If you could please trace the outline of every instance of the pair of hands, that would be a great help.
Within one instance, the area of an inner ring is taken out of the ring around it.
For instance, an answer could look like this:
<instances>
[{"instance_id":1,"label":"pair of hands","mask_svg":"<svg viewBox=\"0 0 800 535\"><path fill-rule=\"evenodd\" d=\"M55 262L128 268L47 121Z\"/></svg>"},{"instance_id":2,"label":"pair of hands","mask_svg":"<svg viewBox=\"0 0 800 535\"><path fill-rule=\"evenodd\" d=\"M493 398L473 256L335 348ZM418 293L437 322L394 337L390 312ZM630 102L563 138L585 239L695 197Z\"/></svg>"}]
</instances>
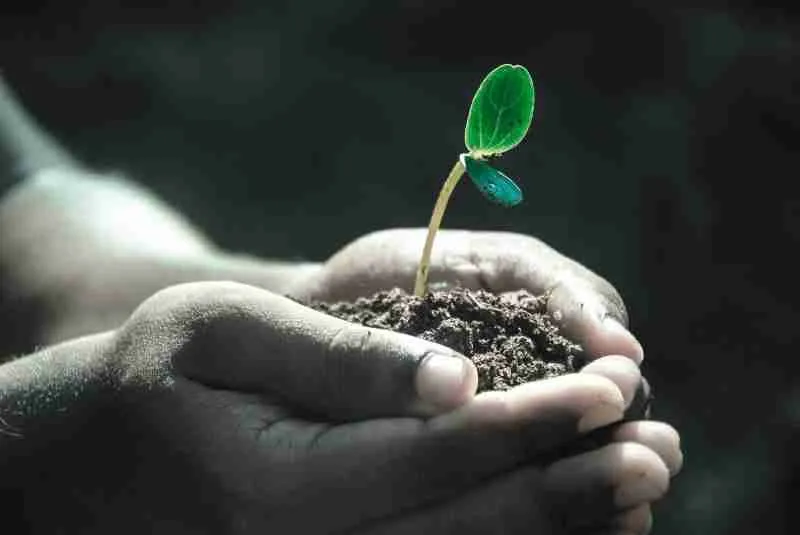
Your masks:
<instances>
[{"instance_id":1,"label":"pair of hands","mask_svg":"<svg viewBox=\"0 0 800 535\"><path fill-rule=\"evenodd\" d=\"M369 235L346 247L323 265L290 265L232 256L216 250L178 214L133 184L97 175L83 168L33 124L0 80L0 161L30 177L0 202L0 317L4 355L60 342L37 353L0 365L0 499L5 527L24 521L19 533L305 533L401 534L412 533L647 533L651 523L650 503L663 495L682 462L677 433L665 423L621 420L643 382L639 370L642 348L623 326L627 318L618 293L601 278L534 239L513 234L442 232L437 238L430 279L494 290L552 290L550 304L567 334L584 346L593 361L577 374L475 395L475 367L446 348L407 336L347 324L280 296L287 293L302 299L344 299L395 286L411 287L424 230L397 230Z\"/></svg>"},{"instance_id":2,"label":"pair of hands","mask_svg":"<svg viewBox=\"0 0 800 535\"><path fill-rule=\"evenodd\" d=\"M33 469L40 479L28 479L26 506L45 515L30 521L43 532L56 527L83 533L558 533L647 533L651 522L650 503L661 497L682 462L677 433L664 423L645 421L620 422L641 384L642 347L622 325L627 320L621 298L607 282L533 238L511 234L444 231L437 240L430 279L500 291L524 288L537 292L552 289L551 304L564 329L596 359L579 373L517 387L509 391L475 394L476 372L469 360L446 348L409 336L352 325L250 284L209 281L172 286L145 300L119 328L58 345L44 359L81 362L80 390L93 399L76 423L48 431L47 461ZM347 299L397 285L410 287L424 234L423 229L378 232L351 243L322 266L307 267L281 289L300 299ZM239 268L227 265L223 277L258 282L252 261ZM572 448L591 435L595 442ZM26 358L5 366L25 366Z\"/></svg>"}]
</instances>

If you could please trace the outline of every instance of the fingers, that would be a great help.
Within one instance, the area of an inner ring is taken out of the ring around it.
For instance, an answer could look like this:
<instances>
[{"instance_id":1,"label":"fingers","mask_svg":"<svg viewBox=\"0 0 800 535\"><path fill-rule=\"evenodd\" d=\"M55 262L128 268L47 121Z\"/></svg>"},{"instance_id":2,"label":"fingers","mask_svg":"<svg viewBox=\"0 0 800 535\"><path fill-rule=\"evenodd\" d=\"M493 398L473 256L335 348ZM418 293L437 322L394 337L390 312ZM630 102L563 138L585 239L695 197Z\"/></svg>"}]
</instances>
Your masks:
<instances>
[{"instance_id":1,"label":"fingers","mask_svg":"<svg viewBox=\"0 0 800 535\"><path fill-rule=\"evenodd\" d=\"M580 435L622 420L625 406L624 395L614 382L602 376L590 373L580 373L524 384L504 392L487 392L476 395L473 400L451 413L436 417L428 423L428 429L433 435L447 438L460 437L458 446L450 446L448 455L456 462L460 448L466 449L466 458L473 456L475 451L480 451L484 467L476 467L482 476L527 460L545 457L551 450L571 441Z\"/></svg>"},{"instance_id":2,"label":"fingers","mask_svg":"<svg viewBox=\"0 0 800 535\"><path fill-rule=\"evenodd\" d=\"M680 436L674 428L666 423L654 421L637 421L623 423L613 431L612 440L616 442L634 442L644 445L660 456L672 477L679 473L683 465L683 455L680 444Z\"/></svg>"},{"instance_id":3,"label":"fingers","mask_svg":"<svg viewBox=\"0 0 800 535\"><path fill-rule=\"evenodd\" d=\"M332 430L317 443L323 449L332 443L371 443L378 440L393 444L392 449L384 446L374 448L383 465L400 467L403 471L411 470L415 474L412 495L424 494L433 489L451 489L484 479L525 462L534 462L546 458L551 450L588 432L622 420L625 406L624 395L612 380L592 373L578 373L521 385L504 392L487 392L479 394L459 408L417 424L409 423L383 427L384 436L376 435L376 426L370 422ZM360 457L351 468L357 473L364 460Z\"/></svg>"},{"instance_id":4,"label":"fingers","mask_svg":"<svg viewBox=\"0 0 800 535\"><path fill-rule=\"evenodd\" d=\"M285 402L287 406L331 419L359 419L379 416L432 414L449 410L470 400L477 388L477 371L469 360L445 347L410 336L352 324L309 309L293 301L254 287L231 283L197 283L174 287L159 293L145 309L165 310L184 340L172 360L178 371L190 378L213 386L265 394ZM136 314L137 319L148 315L146 310Z\"/></svg>"},{"instance_id":5,"label":"fingers","mask_svg":"<svg viewBox=\"0 0 800 535\"><path fill-rule=\"evenodd\" d=\"M566 275L551 288L548 303L548 310L566 335L579 341L589 357L597 357L614 354L627 356L639 365L644 358L644 351L640 343L623 325L627 324L627 315L623 309L610 305L613 301L607 299L585 280Z\"/></svg>"},{"instance_id":6,"label":"fingers","mask_svg":"<svg viewBox=\"0 0 800 535\"><path fill-rule=\"evenodd\" d=\"M458 409L423 422L412 419L399 419L388 422L360 422L330 429L315 441L314 448L322 452L340 448L342 444L366 444L360 455L337 462L338 476L360 481L384 477L393 490L386 503L376 505L370 517L381 517L381 510L435 509L443 500L476 523L467 522L468 532L485 532L472 529L486 519L485 512L496 511L495 506L508 513L494 517L495 521L535 530L568 511L581 510L581 516L604 527L624 511L657 497L664 488L659 477L674 468L669 444L656 437L669 435L632 427L615 436L612 424L621 422L626 405L637 389L638 368L627 358L616 356L597 360L579 373L522 385L503 392L483 392ZM606 431L606 439L587 450L565 456L552 456L559 446L600 430ZM643 471L658 493L637 490L627 475ZM435 525L445 527L449 516L438 516ZM374 465L386 467L381 476L374 475ZM473 491L483 498L472 500ZM553 533L547 527L540 532Z\"/></svg>"},{"instance_id":7,"label":"fingers","mask_svg":"<svg viewBox=\"0 0 800 535\"><path fill-rule=\"evenodd\" d=\"M436 436L443 437L449 459L458 466L472 464L476 477L484 477L522 462L550 462L606 445L609 441L610 425L621 422L638 386L641 376L637 366L626 357L616 356L603 358L585 367L582 372L521 385L504 392L487 392L476 395L470 402L450 413L438 416L428 422L427 429ZM580 444L580 438L598 436L582 449L571 449L574 444ZM476 451L481 452L482 466L477 466L470 460ZM452 437L458 437L458 444L451 444ZM444 452L433 451L430 455L436 455ZM669 455L673 454L662 448Z\"/></svg>"},{"instance_id":8,"label":"fingers","mask_svg":"<svg viewBox=\"0 0 800 535\"><path fill-rule=\"evenodd\" d=\"M443 230L438 233L432 254L430 276L430 284L442 283L489 290L496 293L525 289L538 294L550 292L549 308L566 334L583 345L589 358L618 353L641 363L643 352L641 345L624 327L628 321L627 312L619 293L604 279L535 238L514 233ZM336 301L352 299L396 286L411 291L425 236L425 229L392 229L369 234L351 243L330 259L321 273L293 292L298 298Z\"/></svg>"},{"instance_id":9,"label":"fingers","mask_svg":"<svg viewBox=\"0 0 800 535\"><path fill-rule=\"evenodd\" d=\"M662 459L650 449L637 442L611 443L602 448L556 462L545 470L543 484L546 489L551 506L564 512L578 510L582 512L580 518L568 519L567 522L582 525L598 524L623 510L635 508L660 499L668 491L670 474Z\"/></svg>"},{"instance_id":10,"label":"fingers","mask_svg":"<svg viewBox=\"0 0 800 535\"><path fill-rule=\"evenodd\" d=\"M648 389L646 379L642 376L638 367L631 359L621 356L607 356L596 360L586 365L579 373L584 374L592 374L607 378L617 385L624 400L625 414L625 420L636 420L643 417L642 402L643 392ZM614 440L615 434L620 427L629 425L628 423L612 422L617 425L600 427L572 441L566 442L550 452L546 458L550 463L563 458L577 455L600 447ZM679 455L679 451L665 447L656 451L662 451L673 457ZM630 425L646 425L652 422L630 422ZM637 436L630 435L634 441L639 441ZM671 462L671 458L665 457L665 462ZM671 445L678 442L666 442Z\"/></svg>"},{"instance_id":11,"label":"fingers","mask_svg":"<svg viewBox=\"0 0 800 535\"><path fill-rule=\"evenodd\" d=\"M647 448L635 443L609 444L601 449L563 460L546 468L527 466L487 480L445 501L440 501L412 510L401 518L392 518L371 526L378 533L483 533L492 532L512 534L521 533L545 533L549 535L565 535L571 533L646 533L651 524L650 503L663 497L669 486L669 476L660 458Z\"/></svg>"},{"instance_id":12,"label":"fingers","mask_svg":"<svg viewBox=\"0 0 800 535\"><path fill-rule=\"evenodd\" d=\"M343 445L359 444L358 454L337 459L336 480L372 481L376 487L387 486L393 490L387 496L371 495L372 512L364 514L374 518L390 511L407 509L454 497L525 464L541 467L540 460L559 443L571 440L585 432L621 420L624 409L624 396L610 379L589 373L569 375L519 386L504 392L489 392L480 394L460 408L425 421L407 418L358 422L333 427L315 440L312 452L321 452L312 458L326 459L325 452L342 450Z\"/></svg>"},{"instance_id":13,"label":"fingers","mask_svg":"<svg viewBox=\"0 0 800 535\"><path fill-rule=\"evenodd\" d=\"M609 379L617 385L624 398L624 403L626 408L630 407L642 380L642 376L638 367L629 359L625 357L617 355L612 355L601 358L590 363L583 367L580 373L600 375Z\"/></svg>"},{"instance_id":14,"label":"fingers","mask_svg":"<svg viewBox=\"0 0 800 535\"><path fill-rule=\"evenodd\" d=\"M463 260L464 269L471 265L482 286L495 292L512 291L522 288L537 293L549 293L548 309L566 336L580 342L590 359L612 354L624 355L639 363L643 360L643 348L627 329L628 317L622 298L610 283L590 270L533 237L504 232L476 232L468 235L469 253ZM455 235L444 242L454 241L459 237Z\"/></svg>"},{"instance_id":15,"label":"fingers","mask_svg":"<svg viewBox=\"0 0 800 535\"><path fill-rule=\"evenodd\" d=\"M432 253L429 283L443 283L500 292L524 288L541 293L553 287L566 275L589 281L608 303L607 309L614 305L612 313L623 323L627 322L622 302L611 286L586 268L532 237L507 232L477 232L450 229L438 231ZM425 239L426 228L392 229L370 233L348 244L328 261L325 276L305 292L316 298L328 300L352 299L396 286L411 290Z\"/></svg>"},{"instance_id":16,"label":"fingers","mask_svg":"<svg viewBox=\"0 0 800 535\"><path fill-rule=\"evenodd\" d=\"M625 396L626 420L645 419L649 417L650 389L649 382L642 376L638 367L630 358L619 355L610 355L593 361L581 369L581 373L594 373L609 378L617 384Z\"/></svg>"}]
</instances>

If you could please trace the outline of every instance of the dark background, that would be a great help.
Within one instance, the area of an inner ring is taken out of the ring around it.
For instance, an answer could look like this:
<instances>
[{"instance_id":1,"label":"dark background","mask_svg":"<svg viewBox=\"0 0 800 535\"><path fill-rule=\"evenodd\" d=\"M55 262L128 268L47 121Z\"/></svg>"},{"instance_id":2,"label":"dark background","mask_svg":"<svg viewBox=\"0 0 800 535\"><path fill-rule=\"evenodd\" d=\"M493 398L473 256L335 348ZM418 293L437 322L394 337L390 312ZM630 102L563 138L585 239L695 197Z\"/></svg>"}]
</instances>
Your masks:
<instances>
[{"instance_id":1,"label":"dark background","mask_svg":"<svg viewBox=\"0 0 800 535\"><path fill-rule=\"evenodd\" d=\"M437 189L463 145L463 125L470 98L482 76L498 63L522 63L535 73L538 109L528 139L499 164L522 184L527 202L511 211L488 204L470 186L457 189L444 226L512 230L536 235L610 279L626 297L634 329L646 346L645 372L656 387L656 416L672 423L682 432L687 461L668 498L657 506L654 534L799 534L798 521L790 515L800 456L800 384L796 378L799 310L796 305L800 219L798 140L800 133L800 37L797 14L786 9L709 4L691 8L652 2L461 2L437 0L228 1L172 1L155 10L116 0L97 0L81 3L32 1L5 8L0 18L0 69L38 119L81 158L99 168L123 171L149 186L191 217L222 246L272 257L322 259L356 236L376 228L426 225Z\"/></svg>"}]
</instances>

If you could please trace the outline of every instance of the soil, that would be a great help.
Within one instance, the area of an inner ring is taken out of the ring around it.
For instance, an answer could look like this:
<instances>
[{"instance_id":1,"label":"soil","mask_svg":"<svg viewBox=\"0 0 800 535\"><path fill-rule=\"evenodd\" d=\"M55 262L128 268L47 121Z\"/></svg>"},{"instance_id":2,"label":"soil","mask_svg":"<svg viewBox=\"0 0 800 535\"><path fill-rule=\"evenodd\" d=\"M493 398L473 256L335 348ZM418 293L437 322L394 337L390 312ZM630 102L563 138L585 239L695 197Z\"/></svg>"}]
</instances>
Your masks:
<instances>
[{"instance_id":1,"label":"soil","mask_svg":"<svg viewBox=\"0 0 800 535\"><path fill-rule=\"evenodd\" d=\"M546 311L547 296L535 296L525 290L497 295L481 290L474 291L460 288L429 292L425 297L417 297L397 288L348 302L331 303L313 302L310 306L339 318L373 327L392 330L416 336L445 345L469 357L477 366L479 377L478 391L505 390L523 383L575 372L584 364L581 347L560 334L558 327Z\"/></svg>"}]
</instances>

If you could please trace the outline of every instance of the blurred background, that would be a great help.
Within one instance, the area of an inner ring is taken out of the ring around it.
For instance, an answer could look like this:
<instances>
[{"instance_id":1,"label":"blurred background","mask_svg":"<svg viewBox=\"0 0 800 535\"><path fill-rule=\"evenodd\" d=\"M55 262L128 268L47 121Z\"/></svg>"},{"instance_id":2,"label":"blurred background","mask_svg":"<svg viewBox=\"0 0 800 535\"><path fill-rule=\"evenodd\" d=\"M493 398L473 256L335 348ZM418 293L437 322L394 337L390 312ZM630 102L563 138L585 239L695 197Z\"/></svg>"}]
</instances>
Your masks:
<instances>
[{"instance_id":1,"label":"blurred background","mask_svg":"<svg viewBox=\"0 0 800 535\"><path fill-rule=\"evenodd\" d=\"M7 3L0 13L0 69L35 117L83 160L101 169L122 171L151 188L185 213L222 246L272 257L321 260L358 235L387 226L426 226L438 187L463 146L463 126L471 96L485 73L499 63L524 63L534 74L538 91L534 124L526 141L498 163L523 186L527 202L509 211L485 202L473 187L458 187L445 219L446 227L511 230L538 236L611 280L626 298L634 331L646 345L645 371L656 391L655 416L673 423L682 433L687 463L667 499L656 506L655 534L800 534L800 522L788 513L800 503L791 493L800 476L800 383L795 376L800 309L797 304L800 233L798 142L800 135L800 14L791 8L733 7L721 2L686 8L664 2L458 2L450 0L168 1L156 9L117 0L31 1Z\"/></svg>"}]
</instances>

